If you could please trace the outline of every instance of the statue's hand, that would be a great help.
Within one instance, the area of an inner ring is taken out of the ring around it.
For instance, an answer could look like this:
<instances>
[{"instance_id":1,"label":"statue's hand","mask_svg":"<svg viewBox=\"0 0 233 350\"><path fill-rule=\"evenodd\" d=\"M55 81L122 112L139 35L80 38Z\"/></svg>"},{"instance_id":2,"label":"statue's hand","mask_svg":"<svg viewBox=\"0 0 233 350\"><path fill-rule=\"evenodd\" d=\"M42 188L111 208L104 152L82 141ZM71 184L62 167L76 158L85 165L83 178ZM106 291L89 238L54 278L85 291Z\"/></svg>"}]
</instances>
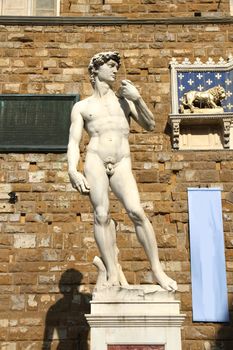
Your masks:
<instances>
[{"instance_id":1,"label":"statue's hand","mask_svg":"<svg viewBox=\"0 0 233 350\"><path fill-rule=\"evenodd\" d=\"M135 101L139 99L140 98L140 94L136 87L133 84L130 80L122 80L120 88L118 92L121 97L125 97L127 99L131 101Z\"/></svg>"},{"instance_id":2,"label":"statue's hand","mask_svg":"<svg viewBox=\"0 0 233 350\"><path fill-rule=\"evenodd\" d=\"M77 171L70 171L69 174L70 180L73 187L74 188L78 190L81 194L88 194L90 191L90 187L86 179L83 175L83 174Z\"/></svg>"}]
</instances>

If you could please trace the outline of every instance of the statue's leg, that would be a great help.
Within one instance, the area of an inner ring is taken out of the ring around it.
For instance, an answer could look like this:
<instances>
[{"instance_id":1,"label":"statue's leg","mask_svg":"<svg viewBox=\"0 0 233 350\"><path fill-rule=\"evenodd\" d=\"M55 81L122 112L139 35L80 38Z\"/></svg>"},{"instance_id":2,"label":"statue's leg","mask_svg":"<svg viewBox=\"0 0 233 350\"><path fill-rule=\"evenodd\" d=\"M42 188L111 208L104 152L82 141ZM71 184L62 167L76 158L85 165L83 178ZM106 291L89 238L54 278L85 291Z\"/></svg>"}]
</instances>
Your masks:
<instances>
[{"instance_id":1,"label":"statue's leg","mask_svg":"<svg viewBox=\"0 0 233 350\"><path fill-rule=\"evenodd\" d=\"M123 204L127 211L132 221L133 221L138 239L144 248L151 265L152 271L157 282L166 290L176 290L177 288L176 282L167 276L162 269L159 259L157 244L153 228L150 222L146 216L141 206L136 182L131 170L131 163L129 158L124 158L115 169L114 175L110 178L110 185L113 191Z\"/></svg>"},{"instance_id":2,"label":"statue's leg","mask_svg":"<svg viewBox=\"0 0 233 350\"><path fill-rule=\"evenodd\" d=\"M105 266L107 271L107 281L108 285L119 285L118 266L117 256L115 224L109 217L109 201L108 196L109 180L102 162L97 154L88 154L86 158L85 167L85 176L90 186L90 198L94 211L94 231L95 239Z\"/></svg>"},{"instance_id":3,"label":"statue's leg","mask_svg":"<svg viewBox=\"0 0 233 350\"><path fill-rule=\"evenodd\" d=\"M210 104L210 106L213 108L218 108L217 104L213 101L211 99Z\"/></svg>"}]
</instances>

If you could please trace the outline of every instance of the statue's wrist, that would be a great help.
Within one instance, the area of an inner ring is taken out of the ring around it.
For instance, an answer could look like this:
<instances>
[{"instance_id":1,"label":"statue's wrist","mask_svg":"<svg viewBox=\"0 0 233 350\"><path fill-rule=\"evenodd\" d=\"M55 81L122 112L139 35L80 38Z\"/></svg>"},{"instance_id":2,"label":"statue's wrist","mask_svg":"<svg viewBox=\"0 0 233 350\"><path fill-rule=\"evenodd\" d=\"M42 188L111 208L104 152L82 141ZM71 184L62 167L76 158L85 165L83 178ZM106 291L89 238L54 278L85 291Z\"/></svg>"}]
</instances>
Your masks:
<instances>
[{"instance_id":1,"label":"statue's wrist","mask_svg":"<svg viewBox=\"0 0 233 350\"><path fill-rule=\"evenodd\" d=\"M68 174L70 175L77 174L77 169L75 168L76 169L72 168L71 168L69 169L68 170Z\"/></svg>"},{"instance_id":2,"label":"statue's wrist","mask_svg":"<svg viewBox=\"0 0 233 350\"><path fill-rule=\"evenodd\" d=\"M139 104L142 100L142 98L139 94L139 96L135 97L135 99L133 99L133 101L135 104Z\"/></svg>"}]
</instances>

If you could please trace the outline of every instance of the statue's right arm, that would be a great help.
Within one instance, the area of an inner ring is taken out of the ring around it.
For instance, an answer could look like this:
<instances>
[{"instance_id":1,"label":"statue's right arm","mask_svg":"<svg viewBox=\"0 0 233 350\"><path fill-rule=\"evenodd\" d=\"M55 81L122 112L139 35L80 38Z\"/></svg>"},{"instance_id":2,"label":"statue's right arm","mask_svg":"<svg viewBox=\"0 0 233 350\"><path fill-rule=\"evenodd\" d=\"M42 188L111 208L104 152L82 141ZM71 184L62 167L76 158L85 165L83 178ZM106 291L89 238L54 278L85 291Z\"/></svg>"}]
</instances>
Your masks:
<instances>
[{"instance_id":1,"label":"statue's right arm","mask_svg":"<svg viewBox=\"0 0 233 350\"><path fill-rule=\"evenodd\" d=\"M79 147L82 135L83 128L84 124L83 118L81 114L81 110L80 103L76 103L73 108L71 114L71 123L69 137L67 156L68 160L68 172L72 186L76 189L83 194L88 194L90 190L89 186L86 179L83 174L77 171L77 168L80 157L80 149Z\"/></svg>"}]
</instances>

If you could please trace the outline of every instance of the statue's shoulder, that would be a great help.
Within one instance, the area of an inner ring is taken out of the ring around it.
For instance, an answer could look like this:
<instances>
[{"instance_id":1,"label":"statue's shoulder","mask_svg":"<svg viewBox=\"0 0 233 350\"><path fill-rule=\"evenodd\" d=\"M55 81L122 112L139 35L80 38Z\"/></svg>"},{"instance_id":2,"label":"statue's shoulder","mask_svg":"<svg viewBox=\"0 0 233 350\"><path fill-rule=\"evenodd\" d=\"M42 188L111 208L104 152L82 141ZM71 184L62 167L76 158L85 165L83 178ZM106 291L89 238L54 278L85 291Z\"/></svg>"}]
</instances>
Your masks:
<instances>
[{"instance_id":1,"label":"statue's shoulder","mask_svg":"<svg viewBox=\"0 0 233 350\"><path fill-rule=\"evenodd\" d=\"M81 108L85 107L88 103L88 102L90 99L90 97L88 97L84 99L79 101L74 104L73 108Z\"/></svg>"},{"instance_id":2,"label":"statue's shoulder","mask_svg":"<svg viewBox=\"0 0 233 350\"><path fill-rule=\"evenodd\" d=\"M90 102L90 97L88 97L84 99L77 102L73 105L72 112L75 113L82 113L80 114L84 113L87 109Z\"/></svg>"}]
</instances>

